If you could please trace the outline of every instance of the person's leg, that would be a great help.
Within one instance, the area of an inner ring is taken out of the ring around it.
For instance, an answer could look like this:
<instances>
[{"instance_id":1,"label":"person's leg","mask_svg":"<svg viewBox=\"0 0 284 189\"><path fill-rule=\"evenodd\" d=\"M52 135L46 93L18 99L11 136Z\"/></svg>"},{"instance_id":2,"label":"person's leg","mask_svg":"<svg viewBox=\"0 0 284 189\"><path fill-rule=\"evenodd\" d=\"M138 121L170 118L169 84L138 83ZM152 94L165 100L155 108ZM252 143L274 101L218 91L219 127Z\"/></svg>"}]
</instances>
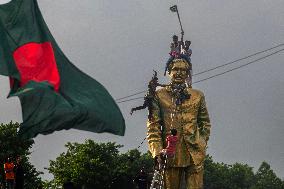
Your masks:
<instances>
[{"instance_id":1,"label":"person's leg","mask_svg":"<svg viewBox=\"0 0 284 189\"><path fill-rule=\"evenodd\" d=\"M6 180L6 189L10 189L10 184L9 180Z\"/></svg>"},{"instance_id":2,"label":"person's leg","mask_svg":"<svg viewBox=\"0 0 284 189\"><path fill-rule=\"evenodd\" d=\"M12 188L15 189L15 178L13 181Z\"/></svg>"},{"instance_id":3,"label":"person's leg","mask_svg":"<svg viewBox=\"0 0 284 189\"><path fill-rule=\"evenodd\" d=\"M172 168L167 168L165 171L165 189L179 189L182 175L182 172L184 168L176 167L170 167Z\"/></svg>"},{"instance_id":4,"label":"person's leg","mask_svg":"<svg viewBox=\"0 0 284 189\"><path fill-rule=\"evenodd\" d=\"M13 180L9 179L7 179L6 183L7 181L7 189L13 189Z\"/></svg>"},{"instance_id":5,"label":"person's leg","mask_svg":"<svg viewBox=\"0 0 284 189\"><path fill-rule=\"evenodd\" d=\"M199 165L198 166L194 165L188 167L185 172L186 186L187 186L186 189L202 189L203 187L203 181L204 167L203 163Z\"/></svg>"}]
</instances>

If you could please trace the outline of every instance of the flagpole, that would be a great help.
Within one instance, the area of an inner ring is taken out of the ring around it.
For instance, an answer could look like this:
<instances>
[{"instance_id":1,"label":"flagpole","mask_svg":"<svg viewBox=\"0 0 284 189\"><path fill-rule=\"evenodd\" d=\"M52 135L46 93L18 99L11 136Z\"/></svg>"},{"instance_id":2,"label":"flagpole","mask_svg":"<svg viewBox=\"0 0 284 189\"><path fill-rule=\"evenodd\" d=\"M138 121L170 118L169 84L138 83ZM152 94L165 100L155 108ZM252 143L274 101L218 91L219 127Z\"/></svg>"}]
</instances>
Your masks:
<instances>
[{"instance_id":1,"label":"flagpole","mask_svg":"<svg viewBox=\"0 0 284 189\"><path fill-rule=\"evenodd\" d=\"M181 30L182 37L184 35L184 31L182 25L179 13L178 8L177 9L177 14L180 26Z\"/></svg>"},{"instance_id":2,"label":"flagpole","mask_svg":"<svg viewBox=\"0 0 284 189\"><path fill-rule=\"evenodd\" d=\"M183 29L180 17L177 5L174 5L170 7L170 9L172 12L176 12L178 17L179 22L181 30L182 40L183 41L184 30Z\"/></svg>"}]
</instances>

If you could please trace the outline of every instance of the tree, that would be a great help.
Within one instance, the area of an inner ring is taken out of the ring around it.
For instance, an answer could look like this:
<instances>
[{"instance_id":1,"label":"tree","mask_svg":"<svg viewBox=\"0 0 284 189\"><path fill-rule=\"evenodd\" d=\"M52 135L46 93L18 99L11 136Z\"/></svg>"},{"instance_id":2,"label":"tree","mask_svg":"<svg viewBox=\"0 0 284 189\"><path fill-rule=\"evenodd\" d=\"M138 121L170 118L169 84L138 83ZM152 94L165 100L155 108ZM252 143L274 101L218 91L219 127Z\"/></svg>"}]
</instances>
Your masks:
<instances>
[{"instance_id":1,"label":"tree","mask_svg":"<svg viewBox=\"0 0 284 189\"><path fill-rule=\"evenodd\" d=\"M269 164L263 162L255 175L253 171L253 168L245 164L237 163L232 165L228 165L223 163L217 163L213 161L212 157L207 156L205 162L204 186L205 189L284 189L284 181L277 177L275 173L270 168Z\"/></svg>"},{"instance_id":2,"label":"tree","mask_svg":"<svg viewBox=\"0 0 284 189\"><path fill-rule=\"evenodd\" d=\"M215 163L212 158L211 156L207 155L205 160L204 167L205 165L204 178L204 188L207 189L228 189L229 184L230 186L230 182L229 175L230 175L229 171L229 166L223 163Z\"/></svg>"},{"instance_id":3,"label":"tree","mask_svg":"<svg viewBox=\"0 0 284 189\"><path fill-rule=\"evenodd\" d=\"M47 170L54 175L54 180L46 184L51 188L58 188L63 185L63 183L69 180L79 187L83 186L86 188L106 189L117 188L134 188L132 181L134 177L139 171L142 165L147 170L151 170L152 164L152 159L149 154L142 154L137 150L131 150L124 154L119 154L119 148L123 147L114 143L96 143L91 140L87 140L84 144L72 143L66 143L67 152L62 154L54 161L50 161L50 166Z\"/></svg>"},{"instance_id":4,"label":"tree","mask_svg":"<svg viewBox=\"0 0 284 189\"><path fill-rule=\"evenodd\" d=\"M63 153L54 161L50 161L50 166L47 170L55 176L53 180L46 183L46 188L60 188L65 181L70 180L78 186L78 188L85 186L85 188L108 189L115 189L119 188L124 189L134 189L133 180L143 166L150 177L153 172L153 160L149 152L143 154L137 149L131 150L125 153L119 153L119 149L123 146L112 143L96 143L91 140L87 140L84 144L72 143L67 143L67 152ZM264 162L255 175L253 171L253 168L246 164L237 163L230 165L223 163L214 162L211 156L208 155L205 160L204 181L204 189L283 189L283 181L277 177L268 164Z\"/></svg>"},{"instance_id":5,"label":"tree","mask_svg":"<svg viewBox=\"0 0 284 189\"><path fill-rule=\"evenodd\" d=\"M7 124L0 123L0 158L2 165L3 165L8 157L12 157L12 161L13 159L15 162L16 157L20 156L22 159L22 165L24 169L25 178L24 187L24 188L35 189L40 185L42 184L42 182L40 178L40 172L36 171L35 167L29 163L29 159L28 155L30 155L29 149L31 148L34 143L35 142L31 139L25 140L18 137L17 132L19 128L19 124L11 122ZM3 175L3 177L1 177L1 181L3 184L4 178L4 173L3 166L1 166L1 175Z\"/></svg>"},{"instance_id":6,"label":"tree","mask_svg":"<svg viewBox=\"0 0 284 189\"><path fill-rule=\"evenodd\" d=\"M117 169L119 170L113 185L112 188L116 189L117 188L134 188L134 184L133 181L142 168L144 169L146 173L151 173L153 170L153 160L151 156L150 152L143 154L136 149L133 149L124 154L120 154L119 157L119 162L121 162L121 166Z\"/></svg>"},{"instance_id":7,"label":"tree","mask_svg":"<svg viewBox=\"0 0 284 189\"><path fill-rule=\"evenodd\" d=\"M263 162L256 173L256 178L254 187L251 188L254 189L265 189L269 188L278 189L284 189L284 181L283 181L279 178L276 175L270 167L270 166L267 162Z\"/></svg>"},{"instance_id":8,"label":"tree","mask_svg":"<svg viewBox=\"0 0 284 189\"><path fill-rule=\"evenodd\" d=\"M252 187L254 183L254 175L253 168L245 164L236 163L231 166L229 166L229 174L230 188L233 189L248 189Z\"/></svg>"}]
</instances>

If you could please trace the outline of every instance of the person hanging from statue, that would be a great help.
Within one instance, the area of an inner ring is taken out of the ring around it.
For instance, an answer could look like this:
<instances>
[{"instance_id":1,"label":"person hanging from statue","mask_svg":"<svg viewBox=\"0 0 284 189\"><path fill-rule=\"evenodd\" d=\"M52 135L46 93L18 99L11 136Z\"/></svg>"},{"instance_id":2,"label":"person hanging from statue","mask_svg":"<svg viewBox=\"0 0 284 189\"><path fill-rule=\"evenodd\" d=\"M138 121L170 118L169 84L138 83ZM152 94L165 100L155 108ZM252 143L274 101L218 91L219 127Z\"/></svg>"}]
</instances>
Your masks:
<instances>
[{"instance_id":1,"label":"person hanging from statue","mask_svg":"<svg viewBox=\"0 0 284 189\"><path fill-rule=\"evenodd\" d=\"M154 70L154 74L152 78L148 84L148 89L147 93L144 98L144 102L142 106L137 106L139 107L132 108L130 114L132 115L134 111L141 110L147 108L148 108L149 113L148 115L148 119L151 120L152 118L152 102L155 96L155 94L157 86L162 86L164 85L160 85L158 82L157 72L155 71Z\"/></svg>"},{"instance_id":2,"label":"person hanging from statue","mask_svg":"<svg viewBox=\"0 0 284 189\"><path fill-rule=\"evenodd\" d=\"M167 144L166 139L172 129L176 129L178 141L177 140L175 154L172 160L166 164L164 177L165 189L181 189L180 184L184 174L185 177L187 189L202 189L203 187L204 159L205 161L207 143L209 138L211 125L208 113L206 106L204 94L200 91L189 87L185 85L186 80L189 76L189 72L191 63L181 58L175 58L168 66L168 74L170 78L170 84L156 91L156 94L153 100L152 119L148 119L147 124L147 138L151 155L160 162L163 162L160 154Z\"/></svg>"}]
</instances>

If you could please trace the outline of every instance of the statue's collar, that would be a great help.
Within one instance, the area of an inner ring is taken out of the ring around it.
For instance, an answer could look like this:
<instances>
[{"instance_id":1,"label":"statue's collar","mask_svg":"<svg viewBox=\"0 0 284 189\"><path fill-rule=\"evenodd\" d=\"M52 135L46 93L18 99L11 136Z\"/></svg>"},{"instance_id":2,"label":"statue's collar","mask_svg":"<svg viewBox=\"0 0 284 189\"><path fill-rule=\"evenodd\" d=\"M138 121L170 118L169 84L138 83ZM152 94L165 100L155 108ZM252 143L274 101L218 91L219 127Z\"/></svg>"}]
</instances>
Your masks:
<instances>
[{"instance_id":1,"label":"statue's collar","mask_svg":"<svg viewBox=\"0 0 284 189\"><path fill-rule=\"evenodd\" d=\"M175 104L177 105L181 105L185 100L190 99L190 95L191 96L187 89L186 84L184 83L182 84L172 84L166 87L166 89L170 94L171 92L171 94L175 100Z\"/></svg>"}]
</instances>

